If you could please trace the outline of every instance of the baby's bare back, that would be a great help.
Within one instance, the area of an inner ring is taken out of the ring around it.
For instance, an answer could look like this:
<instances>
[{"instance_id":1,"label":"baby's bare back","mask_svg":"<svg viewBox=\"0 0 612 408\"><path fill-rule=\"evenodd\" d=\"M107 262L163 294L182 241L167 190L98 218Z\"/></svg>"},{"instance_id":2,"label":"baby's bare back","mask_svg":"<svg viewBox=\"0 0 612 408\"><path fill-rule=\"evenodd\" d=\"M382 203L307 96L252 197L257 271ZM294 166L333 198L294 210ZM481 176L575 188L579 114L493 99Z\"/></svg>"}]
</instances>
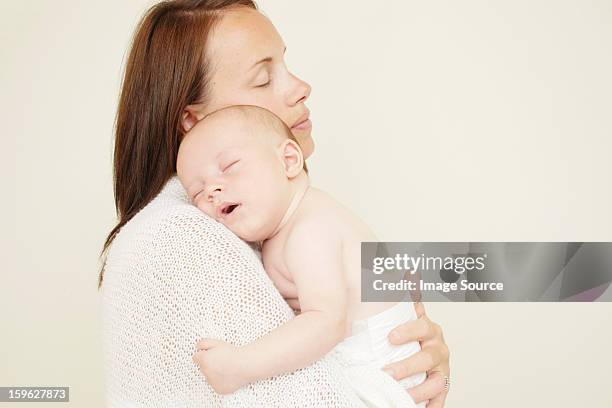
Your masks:
<instances>
[{"instance_id":1,"label":"baby's bare back","mask_svg":"<svg viewBox=\"0 0 612 408\"><path fill-rule=\"evenodd\" d=\"M340 274L343 280L347 298L347 312L348 322L368 317L387 309L395 303L361 303L361 242L377 241L376 237L368 226L349 210L324 191L309 187L293 217L281 231L272 238L265 242L262 252L265 269L279 291L294 310L301 310L300 295L294 274L287 265L293 264L291 257L300 256L293 251L286 251L287 240L292 240L292 247L295 247L296 239L301 240L297 244L312 246L320 242L329 242L330 237L337 238L338 245L337 258L326 258L320 259L317 266L332 273ZM295 233L307 224L309 234ZM326 285L325 281L307 283L309 285ZM308 281L307 276L297 281L301 282Z\"/></svg>"}]
</instances>

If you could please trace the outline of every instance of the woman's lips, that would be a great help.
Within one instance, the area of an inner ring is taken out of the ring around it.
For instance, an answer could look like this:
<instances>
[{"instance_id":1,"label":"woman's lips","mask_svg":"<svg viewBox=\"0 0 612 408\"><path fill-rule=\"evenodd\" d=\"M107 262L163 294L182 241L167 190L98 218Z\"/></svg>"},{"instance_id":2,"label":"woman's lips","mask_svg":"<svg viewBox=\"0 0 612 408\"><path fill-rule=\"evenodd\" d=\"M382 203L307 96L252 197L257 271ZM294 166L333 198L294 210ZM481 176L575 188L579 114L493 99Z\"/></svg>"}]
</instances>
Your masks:
<instances>
[{"instance_id":1,"label":"woman's lips","mask_svg":"<svg viewBox=\"0 0 612 408\"><path fill-rule=\"evenodd\" d=\"M307 117L307 119L299 123L298 123L291 128L292 129L304 131L305 130L310 130L312 127L312 122Z\"/></svg>"}]
</instances>

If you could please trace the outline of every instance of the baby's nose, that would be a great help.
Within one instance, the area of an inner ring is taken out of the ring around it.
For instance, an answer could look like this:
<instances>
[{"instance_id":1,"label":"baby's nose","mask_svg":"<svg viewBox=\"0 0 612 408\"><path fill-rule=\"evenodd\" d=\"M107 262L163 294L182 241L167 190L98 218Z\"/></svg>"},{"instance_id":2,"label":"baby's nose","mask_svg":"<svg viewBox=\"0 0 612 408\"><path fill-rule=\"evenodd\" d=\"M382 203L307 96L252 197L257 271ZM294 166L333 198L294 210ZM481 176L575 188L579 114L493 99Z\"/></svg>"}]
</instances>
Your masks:
<instances>
[{"instance_id":1,"label":"baby's nose","mask_svg":"<svg viewBox=\"0 0 612 408\"><path fill-rule=\"evenodd\" d=\"M211 188L208 195L208 201L213 203L214 204L218 204L218 203L220 200L220 196L221 188L219 187L213 187L215 188Z\"/></svg>"}]
</instances>

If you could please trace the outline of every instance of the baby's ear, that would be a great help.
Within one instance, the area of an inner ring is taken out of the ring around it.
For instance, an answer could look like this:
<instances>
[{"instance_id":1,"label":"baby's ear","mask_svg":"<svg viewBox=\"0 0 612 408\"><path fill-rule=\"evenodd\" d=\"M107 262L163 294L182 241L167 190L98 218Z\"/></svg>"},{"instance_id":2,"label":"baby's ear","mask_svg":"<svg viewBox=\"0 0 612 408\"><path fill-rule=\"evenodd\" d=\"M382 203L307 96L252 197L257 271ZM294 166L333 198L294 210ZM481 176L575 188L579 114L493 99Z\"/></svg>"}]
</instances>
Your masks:
<instances>
[{"instance_id":1,"label":"baby's ear","mask_svg":"<svg viewBox=\"0 0 612 408\"><path fill-rule=\"evenodd\" d=\"M303 170L304 160L302 152L298 144L294 140L288 139L282 142L281 150L282 157L285 173L290 180L295 177Z\"/></svg>"}]
</instances>

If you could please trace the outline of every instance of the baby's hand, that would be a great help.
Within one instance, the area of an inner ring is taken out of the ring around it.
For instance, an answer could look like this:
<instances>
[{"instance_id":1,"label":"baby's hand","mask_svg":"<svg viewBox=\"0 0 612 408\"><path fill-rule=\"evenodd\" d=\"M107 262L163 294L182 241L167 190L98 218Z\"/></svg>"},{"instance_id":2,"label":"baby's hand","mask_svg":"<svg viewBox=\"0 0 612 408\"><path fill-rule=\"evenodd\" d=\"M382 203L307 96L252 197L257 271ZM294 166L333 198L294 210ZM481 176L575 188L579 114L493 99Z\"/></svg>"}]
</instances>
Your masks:
<instances>
[{"instance_id":1,"label":"baby's hand","mask_svg":"<svg viewBox=\"0 0 612 408\"><path fill-rule=\"evenodd\" d=\"M230 394L249 382L243 374L244 370L241 366L243 363L238 352L238 348L224 341L211 339L201 339L197 344L197 351L193 356L193 360L199 367L207 381L216 392L220 394Z\"/></svg>"}]
</instances>

